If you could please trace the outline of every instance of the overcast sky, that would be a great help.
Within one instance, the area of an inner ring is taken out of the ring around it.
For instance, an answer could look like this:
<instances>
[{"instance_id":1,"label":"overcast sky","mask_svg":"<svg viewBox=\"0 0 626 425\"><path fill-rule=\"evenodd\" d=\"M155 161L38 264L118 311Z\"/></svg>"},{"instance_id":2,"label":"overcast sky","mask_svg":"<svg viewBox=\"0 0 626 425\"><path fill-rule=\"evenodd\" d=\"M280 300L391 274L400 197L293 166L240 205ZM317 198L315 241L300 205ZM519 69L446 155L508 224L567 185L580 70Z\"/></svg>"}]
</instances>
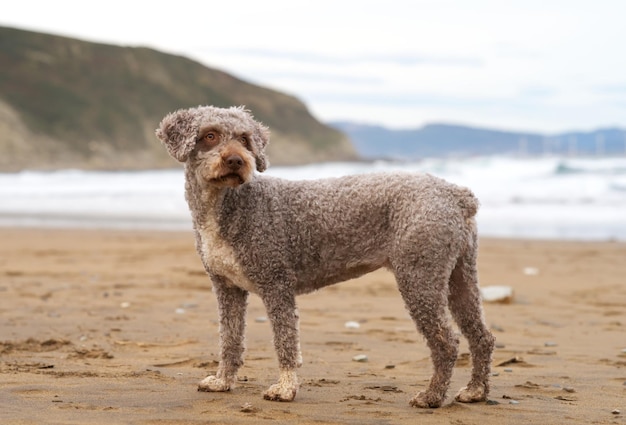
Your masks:
<instances>
[{"instance_id":1,"label":"overcast sky","mask_svg":"<svg viewBox=\"0 0 626 425\"><path fill-rule=\"evenodd\" d=\"M110 0L99 2L19 0L4 3L0 15L0 25L53 33L94 41L129 46L146 46L190 57L209 66L222 69L248 81L292 94L304 101L315 116L322 120L347 120L409 129L431 122L447 122L495 128L547 132L615 126L626 127L626 0L292 0L154 1L149 2Z\"/></svg>"}]
</instances>

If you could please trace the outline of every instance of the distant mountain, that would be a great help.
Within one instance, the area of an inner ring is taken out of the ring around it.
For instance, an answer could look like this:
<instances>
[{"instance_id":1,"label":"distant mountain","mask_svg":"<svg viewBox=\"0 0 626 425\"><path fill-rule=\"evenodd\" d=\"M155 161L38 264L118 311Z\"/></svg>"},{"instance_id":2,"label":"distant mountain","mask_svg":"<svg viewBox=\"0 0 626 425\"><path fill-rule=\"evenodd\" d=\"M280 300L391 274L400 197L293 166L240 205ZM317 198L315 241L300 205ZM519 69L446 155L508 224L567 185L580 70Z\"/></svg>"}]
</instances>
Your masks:
<instances>
[{"instance_id":1,"label":"distant mountain","mask_svg":"<svg viewBox=\"0 0 626 425\"><path fill-rule=\"evenodd\" d=\"M343 122L334 122L328 124L347 134L361 156L367 158L413 159L427 157L471 156L501 154L540 155L550 153L587 155L604 154L626 154L626 131L621 129L602 129L589 132L572 132L552 135L533 133L510 132L444 124L430 124L414 130L391 130L384 127Z\"/></svg>"},{"instance_id":2,"label":"distant mountain","mask_svg":"<svg viewBox=\"0 0 626 425\"><path fill-rule=\"evenodd\" d=\"M210 104L218 106L246 105L256 117L270 127L272 135L269 151L270 161L275 164L294 164L318 161L356 158L356 152L344 134L317 121L302 102L292 96L244 82L226 73L206 67L189 59L146 48L132 48L93 43L62 37L8 28L0 27L0 172L28 168L147 168L176 166L154 136L154 130L165 114L176 109Z\"/></svg>"}]
</instances>

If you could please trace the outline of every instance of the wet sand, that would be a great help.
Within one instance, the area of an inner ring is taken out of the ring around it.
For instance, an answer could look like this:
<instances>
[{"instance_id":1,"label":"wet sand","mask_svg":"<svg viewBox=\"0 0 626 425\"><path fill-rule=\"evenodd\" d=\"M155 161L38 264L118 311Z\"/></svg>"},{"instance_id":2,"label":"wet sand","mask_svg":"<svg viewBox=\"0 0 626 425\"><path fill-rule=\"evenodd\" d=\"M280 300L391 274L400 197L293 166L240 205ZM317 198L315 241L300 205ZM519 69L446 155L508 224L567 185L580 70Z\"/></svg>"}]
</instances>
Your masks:
<instances>
[{"instance_id":1,"label":"wet sand","mask_svg":"<svg viewBox=\"0 0 626 425\"><path fill-rule=\"evenodd\" d=\"M5 424L375 424L590 424L626 424L626 243L557 242L481 239L479 266L481 286L508 285L514 289L514 300L508 304L485 303L486 318L497 339L490 402L467 405L454 402L452 397L469 379L468 349L464 339L446 404L440 410L411 408L407 401L427 384L431 369L428 350L409 318L389 273L381 271L298 298L304 363L299 372L302 387L294 403L265 402L260 394L278 377L269 324L260 300L252 295L249 306L246 362L237 387L229 393L196 392L196 383L217 368L217 326L216 302L194 249L192 233L0 228L0 423ZM345 328L346 321L358 321L359 329ZM368 362L352 361L357 354L366 354Z\"/></svg>"}]
</instances>

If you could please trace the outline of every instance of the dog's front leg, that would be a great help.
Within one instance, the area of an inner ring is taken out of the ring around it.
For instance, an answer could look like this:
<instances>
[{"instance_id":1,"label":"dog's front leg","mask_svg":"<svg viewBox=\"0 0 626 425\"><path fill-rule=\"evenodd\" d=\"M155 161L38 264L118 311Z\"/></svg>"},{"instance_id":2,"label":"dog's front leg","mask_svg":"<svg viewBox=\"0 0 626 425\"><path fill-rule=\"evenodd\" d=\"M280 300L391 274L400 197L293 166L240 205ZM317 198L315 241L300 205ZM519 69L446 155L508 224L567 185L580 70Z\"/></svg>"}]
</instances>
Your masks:
<instances>
[{"instance_id":1,"label":"dog's front leg","mask_svg":"<svg viewBox=\"0 0 626 425\"><path fill-rule=\"evenodd\" d=\"M298 323L299 319L294 295L288 292L272 291L271 293L261 294L272 326L274 338L274 344L278 359L280 371L279 382L271 386L264 394L264 399L278 401L292 401L295 397L299 388L296 369L302 365L302 357L300 351Z\"/></svg>"},{"instance_id":2,"label":"dog's front leg","mask_svg":"<svg viewBox=\"0 0 626 425\"><path fill-rule=\"evenodd\" d=\"M216 375L209 376L201 381L198 388L199 391L228 391L235 382L237 371L243 364L245 320L248 292L237 287L228 284L221 278L212 276L214 292L217 296L220 327L220 361Z\"/></svg>"}]
</instances>

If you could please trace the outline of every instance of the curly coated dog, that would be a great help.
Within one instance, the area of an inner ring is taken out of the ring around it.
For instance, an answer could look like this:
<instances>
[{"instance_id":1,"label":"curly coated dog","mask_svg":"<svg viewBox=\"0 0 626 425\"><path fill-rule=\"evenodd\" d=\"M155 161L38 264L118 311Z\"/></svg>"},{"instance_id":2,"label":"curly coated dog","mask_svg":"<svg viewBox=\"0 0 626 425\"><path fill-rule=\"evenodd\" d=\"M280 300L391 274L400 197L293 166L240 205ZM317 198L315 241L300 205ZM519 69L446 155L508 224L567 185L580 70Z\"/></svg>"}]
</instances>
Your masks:
<instances>
[{"instance_id":1,"label":"curly coated dog","mask_svg":"<svg viewBox=\"0 0 626 425\"><path fill-rule=\"evenodd\" d=\"M156 132L172 157L185 164L186 194L194 225L197 250L212 281L219 308L220 336L220 362L216 375L207 377L198 384L201 391L229 391L236 380L236 373L243 363L245 319L248 293L255 293L262 299L271 323L280 372L278 381L263 394L267 400L292 401L299 388L296 369L303 364L300 349L296 296L385 267L392 271L409 313L430 347L434 372L427 389L410 400L411 405L419 407L438 407L444 402L457 356L459 340L447 320L447 307L468 342L472 357L471 381L455 397L459 402L485 401L489 390L489 378L494 339L485 325L477 280L477 237L475 219L478 203L470 191L429 175L402 173L384 173L308 181L291 181L258 175L269 166L264 151L269 139L269 131L242 107L223 108L201 106L171 113L164 118Z\"/></svg>"}]
</instances>

